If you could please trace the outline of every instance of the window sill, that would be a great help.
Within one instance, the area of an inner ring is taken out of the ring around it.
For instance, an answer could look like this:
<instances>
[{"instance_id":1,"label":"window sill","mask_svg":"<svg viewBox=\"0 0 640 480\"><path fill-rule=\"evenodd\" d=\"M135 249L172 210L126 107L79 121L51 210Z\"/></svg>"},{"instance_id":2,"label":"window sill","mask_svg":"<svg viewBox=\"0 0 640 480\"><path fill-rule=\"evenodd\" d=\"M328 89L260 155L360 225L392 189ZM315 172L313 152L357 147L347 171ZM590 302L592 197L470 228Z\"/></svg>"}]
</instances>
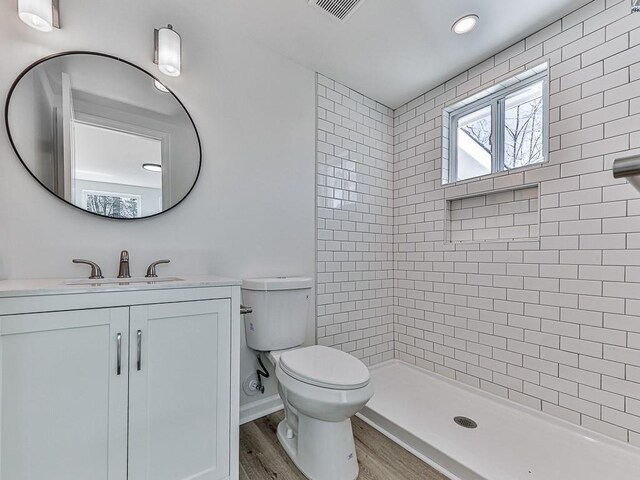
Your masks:
<instances>
[{"instance_id":1,"label":"window sill","mask_svg":"<svg viewBox=\"0 0 640 480\"><path fill-rule=\"evenodd\" d=\"M549 164L549 160L545 160L542 162L499 172L496 172L480 176L457 181L455 182L442 182L441 186L445 188L450 187L472 184L476 182L484 181L490 179L501 178L517 174L523 172L539 169Z\"/></svg>"}]
</instances>

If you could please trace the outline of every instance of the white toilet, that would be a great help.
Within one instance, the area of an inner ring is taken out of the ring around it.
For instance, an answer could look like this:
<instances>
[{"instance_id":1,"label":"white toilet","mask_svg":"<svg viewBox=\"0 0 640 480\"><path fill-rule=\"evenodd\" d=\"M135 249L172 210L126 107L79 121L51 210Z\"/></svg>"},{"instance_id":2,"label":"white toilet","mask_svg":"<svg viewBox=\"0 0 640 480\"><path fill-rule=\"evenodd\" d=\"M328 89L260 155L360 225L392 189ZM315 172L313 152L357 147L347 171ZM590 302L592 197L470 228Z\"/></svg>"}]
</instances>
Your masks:
<instances>
[{"instance_id":1,"label":"white toilet","mask_svg":"<svg viewBox=\"0 0 640 480\"><path fill-rule=\"evenodd\" d=\"M289 456L306 477L312 480L355 480L359 472L350 418L366 404L373 394L368 369L361 361L346 353L335 349L321 346L300 347L305 340L311 295L312 278L255 278L243 281L243 303L253 308L253 313L245 315L246 344L256 351L268 353L267 357L276 368L276 376L279 382L279 392L285 406L285 419L278 426L278 439Z\"/></svg>"}]
</instances>

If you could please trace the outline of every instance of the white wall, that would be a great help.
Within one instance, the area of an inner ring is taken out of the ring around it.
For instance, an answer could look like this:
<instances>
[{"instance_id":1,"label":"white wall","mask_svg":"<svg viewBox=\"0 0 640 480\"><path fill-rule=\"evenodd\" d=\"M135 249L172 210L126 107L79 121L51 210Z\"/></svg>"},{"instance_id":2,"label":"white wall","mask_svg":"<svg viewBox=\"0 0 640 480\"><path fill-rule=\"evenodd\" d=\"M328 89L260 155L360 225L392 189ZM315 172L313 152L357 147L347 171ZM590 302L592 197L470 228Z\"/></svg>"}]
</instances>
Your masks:
<instances>
[{"instance_id":1,"label":"white wall","mask_svg":"<svg viewBox=\"0 0 640 480\"><path fill-rule=\"evenodd\" d=\"M180 206L158 218L129 222L95 218L57 200L34 181L15 156L3 131L0 139L0 278L61 277L82 277L88 272L70 262L73 257L90 258L100 263L106 276L116 274L119 250L126 248L131 252L133 274L143 274L148 263L159 258L171 258L172 263L162 268L159 274L218 274L236 277L314 273L315 74L236 34L215 14L216 2L178 2L145 0L98 3L79 0L67 0L61 3L63 30L42 34L21 23L15 12L15 2L5 2L0 9L0 43L3 49L3 64L0 73L0 96L5 97L14 78L27 66L44 55L66 50L93 50L117 55L153 72L153 28L171 22L183 37L184 63L183 75L177 79L163 78L189 109L199 130L203 146L203 164L200 179L193 192ZM243 376L253 369L253 355L244 349L242 362ZM206 9L209 24L200 9Z\"/></svg>"}]
</instances>

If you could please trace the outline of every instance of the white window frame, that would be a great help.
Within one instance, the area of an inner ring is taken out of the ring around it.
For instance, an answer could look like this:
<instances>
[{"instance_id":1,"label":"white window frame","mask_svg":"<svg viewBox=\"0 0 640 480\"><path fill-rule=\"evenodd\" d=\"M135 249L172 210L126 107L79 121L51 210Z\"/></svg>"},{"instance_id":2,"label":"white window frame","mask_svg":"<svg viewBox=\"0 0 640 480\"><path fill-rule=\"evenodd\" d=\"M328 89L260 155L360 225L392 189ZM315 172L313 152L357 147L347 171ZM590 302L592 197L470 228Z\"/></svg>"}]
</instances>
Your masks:
<instances>
[{"instance_id":1,"label":"white window frame","mask_svg":"<svg viewBox=\"0 0 640 480\"><path fill-rule=\"evenodd\" d=\"M508 171L516 170L542 164L548 160L549 144L549 90L548 69L532 75L525 79L517 81L512 84L469 104L453 110L449 114L449 142L448 179L446 183L453 183L471 180ZM506 98L515 92L528 87L543 80L543 159L533 164L506 170L504 164L504 140L505 106ZM491 105L491 154L492 160L490 173L458 180L457 141L458 122L460 118L479 110Z\"/></svg>"}]
</instances>

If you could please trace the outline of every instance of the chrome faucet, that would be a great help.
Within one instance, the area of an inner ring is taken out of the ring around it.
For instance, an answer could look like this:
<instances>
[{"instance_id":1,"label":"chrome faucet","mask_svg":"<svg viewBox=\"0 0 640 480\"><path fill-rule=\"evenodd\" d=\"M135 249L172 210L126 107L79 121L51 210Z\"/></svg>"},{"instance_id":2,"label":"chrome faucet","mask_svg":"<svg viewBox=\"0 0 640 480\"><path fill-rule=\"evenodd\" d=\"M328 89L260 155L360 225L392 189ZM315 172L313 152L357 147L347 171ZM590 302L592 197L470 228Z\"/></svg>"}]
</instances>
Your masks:
<instances>
[{"instance_id":1,"label":"chrome faucet","mask_svg":"<svg viewBox=\"0 0 640 480\"><path fill-rule=\"evenodd\" d=\"M120 255L119 273L117 278L131 278L129 264L129 251L123 250Z\"/></svg>"}]
</instances>

